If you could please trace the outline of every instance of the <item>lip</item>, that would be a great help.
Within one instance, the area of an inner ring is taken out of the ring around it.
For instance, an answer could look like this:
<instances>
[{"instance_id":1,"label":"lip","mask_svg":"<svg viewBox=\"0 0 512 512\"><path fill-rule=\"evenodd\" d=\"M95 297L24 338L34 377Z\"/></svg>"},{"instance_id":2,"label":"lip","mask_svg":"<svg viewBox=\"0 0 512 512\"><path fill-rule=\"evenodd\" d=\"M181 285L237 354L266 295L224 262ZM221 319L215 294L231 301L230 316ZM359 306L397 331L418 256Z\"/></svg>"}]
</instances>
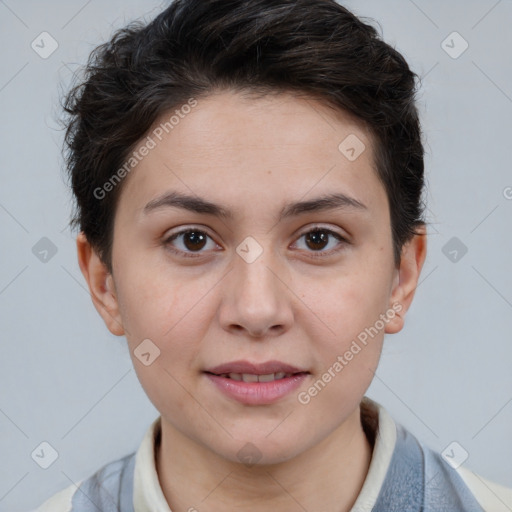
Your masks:
<instances>
[{"instance_id":1,"label":"lip","mask_svg":"<svg viewBox=\"0 0 512 512\"><path fill-rule=\"evenodd\" d=\"M218 375L229 373L240 373L262 375L281 372L286 373L310 373L305 369L296 367L280 361L274 360L261 363L254 363L244 360L238 360L219 365L205 370L205 372Z\"/></svg>"},{"instance_id":2,"label":"lip","mask_svg":"<svg viewBox=\"0 0 512 512\"><path fill-rule=\"evenodd\" d=\"M287 377L269 382L251 382L237 381L232 379L209 373L205 373L205 376L225 395L243 404L250 405L266 405L274 403L280 400L291 393L299 387L309 375L308 373L300 373Z\"/></svg>"},{"instance_id":3,"label":"lip","mask_svg":"<svg viewBox=\"0 0 512 512\"><path fill-rule=\"evenodd\" d=\"M204 371L205 376L225 395L243 404L250 405L267 405L277 402L298 388L310 374L307 370L279 361L274 360L261 363L254 363L242 360L238 360L216 366ZM280 372L294 375L269 382L249 382L239 381L222 376L230 373L264 375Z\"/></svg>"}]
</instances>

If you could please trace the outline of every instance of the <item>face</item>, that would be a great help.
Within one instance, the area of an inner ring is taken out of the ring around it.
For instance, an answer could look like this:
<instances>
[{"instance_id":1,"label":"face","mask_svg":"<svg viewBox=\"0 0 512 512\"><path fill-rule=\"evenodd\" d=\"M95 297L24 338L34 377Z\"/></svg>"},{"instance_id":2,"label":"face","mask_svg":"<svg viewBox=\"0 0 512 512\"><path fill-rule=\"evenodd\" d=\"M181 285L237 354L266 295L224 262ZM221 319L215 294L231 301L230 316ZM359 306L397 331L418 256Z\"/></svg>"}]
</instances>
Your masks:
<instances>
[{"instance_id":1,"label":"face","mask_svg":"<svg viewBox=\"0 0 512 512\"><path fill-rule=\"evenodd\" d=\"M289 459L313 447L356 417L360 400L370 384L380 356L384 332L397 332L410 301L418 258L405 255L403 265L413 262L403 273L394 264L388 200L372 161L372 142L366 131L350 115L332 110L315 101L284 95L256 99L225 91L202 99L157 143L126 178L116 211L112 257L113 279L106 277L108 300L100 311L112 332L126 335L135 368L145 391L162 416L166 428L230 461L240 461L239 451L248 441L256 446L263 462L273 463Z\"/></svg>"}]
</instances>

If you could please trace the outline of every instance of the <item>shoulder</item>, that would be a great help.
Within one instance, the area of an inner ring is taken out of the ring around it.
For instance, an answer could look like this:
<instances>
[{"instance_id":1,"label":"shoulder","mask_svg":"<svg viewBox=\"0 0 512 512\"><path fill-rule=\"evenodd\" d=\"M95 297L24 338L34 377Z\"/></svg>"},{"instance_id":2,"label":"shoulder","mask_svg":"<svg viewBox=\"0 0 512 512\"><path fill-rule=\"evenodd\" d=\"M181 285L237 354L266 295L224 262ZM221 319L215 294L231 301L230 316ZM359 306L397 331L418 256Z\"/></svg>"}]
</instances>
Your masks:
<instances>
[{"instance_id":1,"label":"shoulder","mask_svg":"<svg viewBox=\"0 0 512 512\"><path fill-rule=\"evenodd\" d=\"M75 485L70 486L59 492L46 501L33 512L85 512L101 510L124 510L129 511L133 501L133 477L135 457L135 452L120 459L111 462L103 466L91 476Z\"/></svg>"},{"instance_id":2,"label":"shoulder","mask_svg":"<svg viewBox=\"0 0 512 512\"><path fill-rule=\"evenodd\" d=\"M369 430L373 429L372 425L377 425L374 436L375 444L369 472L359 499L361 506L354 510L421 510L425 512L431 511L512 512L512 489L490 481L451 460L449 455L443 456L418 439L400 423L394 421L381 405L365 397L364 407L368 410L362 416L362 421ZM371 411L374 417L378 412L378 421L366 419ZM416 509L411 503L417 503ZM372 508L375 503L377 508Z\"/></svg>"},{"instance_id":3,"label":"shoulder","mask_svg":"<svg viewBox=\"0 0 512 512\"><path fill-rule=\"evenodd\" d=\"M425 466L425 498L433 503L442 502L447 492L451 494L461 503L468 503L472 501L479 505L484 512L510 512L512 508L512 489L490 481L461 465L452 465L438 453L421 443L423 449Z\"/></svg>"},{"instance_id":4,"label":"shoulder","mask_svg":"<svg viewBox=\"0 0 512 512\"><path fill-rule=\"evenodd\" d=\"M490 512L510 512L512 509L512 488L506 487L488 480L466 468L460 466L457 471L459 475L475 497L484 510Z\"/></svg>"}]
</instances>

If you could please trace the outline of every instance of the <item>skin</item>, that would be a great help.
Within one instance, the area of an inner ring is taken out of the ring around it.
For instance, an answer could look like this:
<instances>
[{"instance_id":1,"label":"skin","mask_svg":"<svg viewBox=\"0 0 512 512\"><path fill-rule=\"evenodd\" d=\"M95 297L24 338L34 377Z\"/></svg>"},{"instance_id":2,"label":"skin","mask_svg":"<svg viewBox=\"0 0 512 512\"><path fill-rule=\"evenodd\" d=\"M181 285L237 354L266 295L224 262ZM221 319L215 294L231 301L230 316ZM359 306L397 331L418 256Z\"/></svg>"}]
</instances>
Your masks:
<instances>
[{"instance_id":1,"label":"skin","mask_svg":"<svg viewBox=\"0 0 512 512\"><path fill-rule=\"evenodd\" d=\"M147 155L125 179L115 218L112 258L113 272L109 273L82 233L77 238L78 259L96 307L112 334L126 336L138 378L151 401L161 413L162 443L157 455L157 470L164 494L173 511L186 511L193 507L202 512L223 510L274 511L316 510L341 512L350 510L367 475L372 449L362 430L359 405L377 367L385 334L401 331L427 253L424 229L403 247L400 267L394 265L388 199L374 169L371 138L362 125L350 115L329 108L315 100L284 94L256 99L227 90L199 99L198 105ZM272 405L243 405L221 394L202 373L206 368L238 359L260 362L276 359L310 371L301 388ZM402 309L307 405L297 400L297 393L308 389L349 347L358 334L372 325L395 304ZM198 196L232 211L232 218L222 218L168 206L144 215L144 205L169 190ZM364 204L365 208L342 208L302 213L277 222L278 214L287 203L312 199L335 192L346 194ZM349 134L355 134L367 147L355 161L349 161L337 148ZM147 337L160 348L160 356L147 367L134 356L135 348ZM264 251L253 263L247 263L235 250L248 235L255 239ZM197 227L210 236L202 248L183 236L165 244L170 235L186 227ZM348 240L342 243L331 235L323 248L307 243L305 235L314 228L331 230ZM251 468L241 463L236 453L249 441L262 453L259 462ZM170 250L192 253L199 257L185 257Z\"/></svg>"}]
</instances>

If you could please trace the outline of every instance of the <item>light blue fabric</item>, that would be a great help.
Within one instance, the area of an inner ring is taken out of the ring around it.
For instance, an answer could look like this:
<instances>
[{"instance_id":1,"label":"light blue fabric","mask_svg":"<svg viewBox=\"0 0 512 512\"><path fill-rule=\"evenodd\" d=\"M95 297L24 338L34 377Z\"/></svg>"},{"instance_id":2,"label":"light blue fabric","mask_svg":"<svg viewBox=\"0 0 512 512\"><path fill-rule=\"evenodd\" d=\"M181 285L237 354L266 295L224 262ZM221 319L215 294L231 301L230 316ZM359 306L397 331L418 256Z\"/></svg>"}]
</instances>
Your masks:
<instances>
[{"instance_id":1,"label":"light blue fabric","mask_svg":"<svg viewBox=\"0 0 512 512\"><path fill-rule=\"evenodd\" d=\"M133 501L133 482L135 462L135 453L133 453L106 465L81 484L73 496L71 512L134 512Z\"/></svg>"},{"instance_id":2,"label":"light blue fabric","mask_svg":"<svg viewBox=\"0 0 512 512\"><path fill-rule=\"evenodd\" d=\"M443 460L441 456L421 443L400 424L396 424L397 434L396 444L382 488L372 512L484 512L479 504L456 471Z\"/></svg>"},{"instance_id":3,"label":"light blue fabric","mask_svg":"<svg viewBox=\"0 0 512 512\"><path fill-rule=\"evenodd\" d=\"M396 444L384 482L372 512L484 512L456 471L443 460L441 456L422 444L401 425L396 424L397 432ZM72 498L72 512L134 512L133 503L133 484L135 460L135 452L123 458L108 464L82 483Z\"/></svg>"}]
</instances>

